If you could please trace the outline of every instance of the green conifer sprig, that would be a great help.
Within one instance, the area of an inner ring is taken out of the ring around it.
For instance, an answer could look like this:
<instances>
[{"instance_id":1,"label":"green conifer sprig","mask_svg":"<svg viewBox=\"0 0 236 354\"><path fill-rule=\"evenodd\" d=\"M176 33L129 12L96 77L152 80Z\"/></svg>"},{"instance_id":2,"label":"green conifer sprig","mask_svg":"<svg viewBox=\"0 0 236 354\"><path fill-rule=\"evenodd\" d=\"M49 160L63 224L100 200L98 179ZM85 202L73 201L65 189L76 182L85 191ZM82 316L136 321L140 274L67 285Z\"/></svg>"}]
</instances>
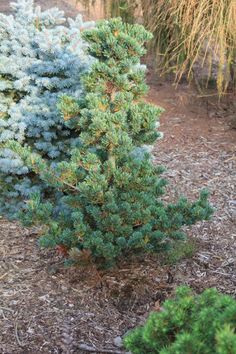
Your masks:
<instances>
[{"instance_id":1,"label":"green conifer sprig","mask_svg":"<svg viewBox=\"0 0 236 354\"><path fill-rule=\"evenodd\" d=\"M194 295L190 288L184 287L179 287L176 292L176 299L166 300L160 310L152 313L143 327L139 327L129 333L124 340L126 348L134 354L142 354L146 353L153 354L231 354L236 353L236 301L229 296L220 294L214 289L208 289L199 295Z\"/></svg>"}]
</instances>

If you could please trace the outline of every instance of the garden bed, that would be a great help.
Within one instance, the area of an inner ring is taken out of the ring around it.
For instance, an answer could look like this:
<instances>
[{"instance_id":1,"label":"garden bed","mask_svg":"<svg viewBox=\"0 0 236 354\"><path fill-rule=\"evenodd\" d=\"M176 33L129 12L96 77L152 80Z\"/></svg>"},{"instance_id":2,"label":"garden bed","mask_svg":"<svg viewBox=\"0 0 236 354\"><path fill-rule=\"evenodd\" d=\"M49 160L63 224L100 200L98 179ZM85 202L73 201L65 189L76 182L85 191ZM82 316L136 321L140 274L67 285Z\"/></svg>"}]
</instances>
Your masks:
<instances>
[{"instance_id":1,"label":"garden bed","mask_svg":"<svg viewBox=\"0 0 236 354\"><path fill-rule=\"evenodd\" d=\"M232 98L222 100L220 106L215 96L203 97L183 81L176 90L169 79L162 80L155 74L152 65L152 58L147 58L148 70L147 76L150 90L147 100L166 109L161 118L161 129L164 133L164 138L157 143L154 150L154 159L155 163L164 165L167 169L165 176L169 182L166 200L173 200L183 193L193 200L202 188L206 187L210 193L210 201L216 210L211 222L202 222L186 230L190 241L169 255L145 256L124 261L111 270L98 271L91 265L67 268L63 265L64 259L57 251L42 250L38 247L36 230L24 228L0 218L0 354L53 353L125 353L120 344L120 338L130 329L143 322L152 310L158 310L164 300L173 294L176 287L181 284L189 284L197 293L208 287L217 287L220 292L236 296L236 200L235 196L236 176L236 131L232 126L232 119L235 112L228 103ZM65 0L59 1L50 1L50 6L62 4L68 15L73 16L75 11ZM7 13L9 1L1 1L0 10ZM42 5L47 4L44 0L38 2Z\"/></svg>"},{"instance_id":2,"label":"garden bed","mask_svg":"<svg viewBox=\"0 0 236 354\"><path fill-rule=\"evenodd\" d=\"M199 292L208 287L217 287L221 292L236 295L235 250L236 229L235 172L236 157L235 150L236 131L230 127L230 113L226 102L219 107L215 99L200 99L195 91L183 83L175 90L169 81L160 81L150 68L148 80L151 86L148 100L165 108L166 112L161 119L161 130L165 132L164 139L155 146L155 162L167 166L166 176L170 183L169 188L172 199L182 193L193 199L202 187L208 188L211 195L210 200L216 210L211 221L197 224L187 232L195 250L189 246L189 257L175 263L175 255L165 263L162 256L130 260L119 265L116 269L98 272L91 266L66 269L62 257L55 251L43 251L37 245L37 236L34 231L25 229L1 219L0 224L0 286L0 352L4 354L51 353L85 353L95 348L95 353L109 352L113 353L124 352L114 344L119 344L119 338L131 328L144 321L150 311L158 308L163 300L172 294L178 284L189 284L195 291ZM173 190L172 186L178 186L178 190Z\"/></svg>"}]
</instances>

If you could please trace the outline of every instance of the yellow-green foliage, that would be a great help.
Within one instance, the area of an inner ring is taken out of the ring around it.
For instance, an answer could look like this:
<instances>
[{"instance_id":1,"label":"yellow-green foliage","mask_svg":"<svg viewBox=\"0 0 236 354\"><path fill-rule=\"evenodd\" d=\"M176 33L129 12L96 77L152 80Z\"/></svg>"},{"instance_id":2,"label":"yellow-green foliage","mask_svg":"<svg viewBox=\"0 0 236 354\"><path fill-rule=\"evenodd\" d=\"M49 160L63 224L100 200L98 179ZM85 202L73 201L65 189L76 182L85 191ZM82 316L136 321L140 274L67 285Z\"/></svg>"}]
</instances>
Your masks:
<instances>
[{"instance_id":1,"label":"yellow-green foliage","mask_svg":"<svg viewBox=\"0 0 236 354\"><path fill-rule=\"evenodd\" d=\"M210 80L212 63L217 59L216 77L218 92L223 94L231 80L235 81L236 77L236 0L142 0L145 19L149 29L154 32L156 53L160 61L161 58L161 68L162 72L175 71L177 80L181 78L183 74L187 72L189 79L192 75L192 69L196 62L200 60L200 66L207 66L209 74L208 77Z\"/></svg>"},{"instance_id":2,"label":"yellow-green foliage","mask_svg":"<svg viewBox=\"0 0 236 354\"><path fill-rule=\"evenodd\" d=\"M194 296L191 290L187 287L179 287L176 292L176 299L165 300L162 311L152 313L143 327L139 327L129 333L125 338L124 342L126 349L130 350L133 354L236 354L236 301L229 296L220 294L214 289L207 289L202 294Z\"/></svg>"}]
</instances>

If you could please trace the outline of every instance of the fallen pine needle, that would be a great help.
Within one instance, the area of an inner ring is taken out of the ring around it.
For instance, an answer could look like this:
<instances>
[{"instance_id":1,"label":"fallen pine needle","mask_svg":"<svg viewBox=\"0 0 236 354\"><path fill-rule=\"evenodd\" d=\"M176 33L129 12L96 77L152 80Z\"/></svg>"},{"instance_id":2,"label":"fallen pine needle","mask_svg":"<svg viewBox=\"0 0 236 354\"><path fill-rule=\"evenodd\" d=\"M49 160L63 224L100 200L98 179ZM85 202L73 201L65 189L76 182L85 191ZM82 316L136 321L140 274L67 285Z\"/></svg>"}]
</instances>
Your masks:
<instances>
[{"instance_id":1,"label":"fallen pine needle","mask_svg":"<svg viewBox=\"0 0 236 354\"><path fill-rule=\"evenodd\" d=\"M23 347L25 345L20 341L19 337L18 332L18 326L16 321L15 324L15 334L16 340L19 346Z\"/></svg>"},{"instance_id":2,"label":"fallen pine needle","mask_svg":"<svg viewBox=\"0 0 236 354\"><path fill-rule=\"evenodd\" d=\"M5 279L5 275L6 277L8 273L3 274L1 277L0 275L0 279L1 281L4 277Z\"/></svg>"},{"instance_id":3,"label":"fallen pine needle","mask_svg":"<svg viewBox=\"0 0 236 354\"><path fill-rule=\"evenodd\" d=\"M111 349L98 349L86 344L81 344L77 347L80 349L84 351L95 353L102 353L119 354L123 354L123 352Z\"/></svg>"}]
</instances>

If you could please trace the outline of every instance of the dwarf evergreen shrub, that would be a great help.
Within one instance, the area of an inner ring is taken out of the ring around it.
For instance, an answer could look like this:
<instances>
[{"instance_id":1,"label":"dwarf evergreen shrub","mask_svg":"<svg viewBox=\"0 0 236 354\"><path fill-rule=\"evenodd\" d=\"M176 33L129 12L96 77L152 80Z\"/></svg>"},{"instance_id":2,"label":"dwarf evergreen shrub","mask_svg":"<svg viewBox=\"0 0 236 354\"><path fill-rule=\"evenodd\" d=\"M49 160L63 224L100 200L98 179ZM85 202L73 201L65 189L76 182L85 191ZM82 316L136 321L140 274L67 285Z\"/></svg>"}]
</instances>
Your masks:
<instances>
[{"instance_id":1,"label":"dwarf evergreen shrub","mask_svg":"<svg viewBox=\"0 0 236 354\"><path fill-rule=\"evenodd\" d=\"M23 218L27 224L36 223L45 225L44 235L41 239L42 246L63 246L73 258L80 259L84 253L90 253L95 262L110 264L121 255L142 251L156 252L171 240L177 240L183 237L181 230L182 225L190 225L202 219L208 219L212 212L207 200L207 193L203 192L198 200L192 203L183 198L174 204L167 204L161 200L166 182L160 175L163 169L153 165L151 155L148 151L160 135L157 131L159 117L162 110L154 105L144 102L143 97L147 92L145 81L145 69L140 63L140 58L145 52L144 44L152 37L142 26L123 24L119 18L100 22L95 29L83 31L83 37L89 44L89 54L97 59L91 70L83 79L86 94L85 98L80 100L67 96L62 97L60 106L66 120L75 125L81 145L71 150L71 161L62 161L55 167L51 166L40 156L14 142L9 142L8 147L20 154L25 164L35 171L52 188L63 191L64 195L61 200L65 208L56 213L54 203L44 202L37 193L28 204L28 212Z\"/></svg>"},{"instance_id":2,"label":"dwarf evergreen shrub","mask_svg":"<svg viewBox=\"0 0 236 354\"><path fill-rule=\"evenodd\" d=\"M179 287L176 292L176 298L171 300L166 300L161 311L152 313L143 327L139 327L132 331L124 339L125 347L134 354L227 354L232 354L236 353L236 301L229 296L220 294L214 289L207 289L200 295L194 296L190 288L184 287Z\"/></svg>"},{"instance_id":3,"label":"dwarf evergreen shrub","mask_svg":"<svg viewBox=\"0 0 236 354\"><path fill-rule=\"evenodd\" d=\"M81 28L88 27L92 23L83 23L80 15L74 20L70 19L65 24L64 13L55 8L42 12L39 7L34 8L32 0L19 0L11 5L14 11L13 15L0 15L0 142L5 142L10 139L14 139L22 144L27 144L47 159L53 161L64 158L68 151L78 140L76 135L70 126L66 126L56 105L60 95L73 93L78 99L83 92L80 80L82 74L86 72L90 66L91 59L84 51L85 45L81 38L80 33ZM0 154L0 214L15 215L20 208L24 207L24 200L29 198L30 193L38 191L44 191L44 185L24 163L15 151L14 155L9 149L1 149Z\"/></svg>"}]
</instances>

